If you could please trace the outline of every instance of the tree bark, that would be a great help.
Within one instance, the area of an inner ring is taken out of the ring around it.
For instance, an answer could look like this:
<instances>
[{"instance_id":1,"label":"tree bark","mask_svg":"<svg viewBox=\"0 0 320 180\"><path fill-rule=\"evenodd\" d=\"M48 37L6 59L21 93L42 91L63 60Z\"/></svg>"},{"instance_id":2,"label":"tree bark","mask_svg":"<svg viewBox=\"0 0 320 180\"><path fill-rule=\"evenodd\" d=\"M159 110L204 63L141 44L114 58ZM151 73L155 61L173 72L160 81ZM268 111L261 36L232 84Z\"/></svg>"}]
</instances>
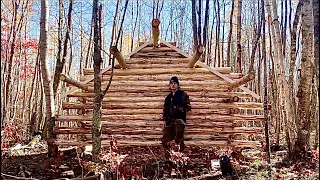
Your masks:
<instances>
[{"instance_id":1,"label":"tree bark","mask_svg":"<svg viewBox=\"0 0 320 180\"><path fill-rule=\"evenodd\" d=\"M313 64L314 60L313 51L313 35L313 18L311 13L312 9L312 5L309 0L300 0L303 4L301 13L302 13L301 25L302 27L302 46L301 69L301 77L299 87L297 94L298 99L298 110L299 120L298 118L299 124L297 134L297 139L295 143L295 150L294 154L295 158L300 158L306 155L306 151L309 150L309 142L310 136L308 136L310 129L310 123L311 125L310 116L310 107L311 91L311 87L313 76Z\"/></svg>"},{"instance_id":2,"label":"tree bark","mask_svg":"<svg viewBox=\"0 0 320 180\"><path fill-rule=\"evenodd\" d=\"M241 21L242 5L242 0L238 0L237 13L237 55L236 72L237 72L241 73L242 71L242 55L241 38Z\"/></svg>"},{"instance_id":3,"label":"tree bark","mask_svg":"<svg viewBox=\"0 0 320 180\"><path fill-rule=\"evenodd\" d=\"M193 37L193 52L195 52L199 44L199 42L197 30L197 25L196 10L196 1L194 0L192 0L192 21Z\"/></svg>"},{"instance_id":4,"label":"tree bark","mask_svg":"<svg viewBox=\"0 0 320 180\"><path fill-rule=\"evenodd\" d=\"M50 74L49 69L47 66L48 41L47 34L48 36L48 10L49 12L48 5L48 1L46 0L41 0L41 9L40 30L40 37L39 48L40 62L43 81L43 85L45 96L45 103L46 115L45 120L46 118L45 125L46 127L45 131L47 131L46 137L49 142L52 138L54 138L53 131L54 123L55 119L54 93L53 95L52 81L48 78L50 78ZM50 148L48 148L49 154L50 152Z\"/></svg>"},{"instance_id":5,"label":"tree bark","mask_svg":"<svg viewBox=\"0 0 320 180\"><path fill-rule=\"evenodd\" d=\"M227 67L229 67L232 65L230 64L231 58L231 46L232 32L233 26L232 22L234 10L234 0L232 0L232 4L231 9L229 21L229 31L227 45Z\"/></svg>"},{"instance_id":6,"label":"tree bark","mask_svg":"<svg viewBox=\"0 0 320 180\"><path fill-rule=\"evenodd\" d=\"M60 59L59 55L56 63L56 67L54 76L53 85L53 91L55 97L58 89L58 88L60 80L59 78L61 73L62 73L66 60L67 56L68 45L68 41L70 40L71 20L71 16L73 3L73 0L70 0L69 4L68 17L68 22L67 27L66 34L63 47L63 53L61 61L59 61ZM60 50L61 48L61 41L58 45L60 44ZM61 6L59 9L60 12L60 8L62 8ZM60 33L59 31L58 33ZM60 20L59 21L60 23Z\"/></svg>"},{"instance_id":7,"label":"tree bark","mask_svg":"<svg viewBox=\"0 0 320 180\"><path fill-rule=\"evenodd\" d=\"M93 108L92 134L92 140L93 138L92 145L92 159L94 162L98 162L99 160L98 156L101 150L101 110L102 106L101 85L101 50L100 48L101 40L99 36L99 25L98 6L99 0L93 0L93 28L94 52L93 60L94 62L93 66L94 72L94 92L95 94Z\"/></svg>"}]
</instances>

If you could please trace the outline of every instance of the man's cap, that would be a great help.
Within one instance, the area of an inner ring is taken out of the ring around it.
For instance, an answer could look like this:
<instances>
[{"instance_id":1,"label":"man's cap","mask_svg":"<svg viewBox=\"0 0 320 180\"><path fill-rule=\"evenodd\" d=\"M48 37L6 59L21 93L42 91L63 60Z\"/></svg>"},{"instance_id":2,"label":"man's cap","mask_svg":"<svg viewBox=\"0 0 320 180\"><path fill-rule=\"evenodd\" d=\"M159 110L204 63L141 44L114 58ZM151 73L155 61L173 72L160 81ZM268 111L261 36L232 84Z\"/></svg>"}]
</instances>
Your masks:
<instances>
[{"instance_id":1,"label":"man's cap","mask_svg":"<svg viewBox=\"0 0 320 180\"><path fill-rule=\"evenodd\" d=\"M173 76L170 80L169 84L171 84L173 82L177 83L179 86L179 81L177 77L175 76Z\"/></svg>"}]
</instances>

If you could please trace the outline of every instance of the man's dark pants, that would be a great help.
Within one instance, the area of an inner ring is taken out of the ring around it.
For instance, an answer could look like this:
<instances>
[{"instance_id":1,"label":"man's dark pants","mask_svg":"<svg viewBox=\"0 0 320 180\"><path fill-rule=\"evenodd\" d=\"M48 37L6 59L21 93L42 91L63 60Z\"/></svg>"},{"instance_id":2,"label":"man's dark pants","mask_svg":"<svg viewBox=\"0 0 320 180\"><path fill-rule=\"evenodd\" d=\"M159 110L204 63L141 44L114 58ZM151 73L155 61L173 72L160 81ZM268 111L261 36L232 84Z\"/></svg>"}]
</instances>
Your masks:
<instances>
[{"instance_id":1,"label":"man's dark pants","mask_svg":"<svg viewBox=\"0 0 320 180\"><path fill-rule=\"evenodd\" d=\"M177 120L172 120L172 122L167 124L163 131L163 136L161 140L162 142L162 144L165 149L165 157L168 158L170 157L169 150L169 145L167 145L168 142L174 140L176 144L179 144L180 146L180 151L181 153L184 149L184 140L185 122L181 119L175 119Z\"/></svg>"}]
</instances>

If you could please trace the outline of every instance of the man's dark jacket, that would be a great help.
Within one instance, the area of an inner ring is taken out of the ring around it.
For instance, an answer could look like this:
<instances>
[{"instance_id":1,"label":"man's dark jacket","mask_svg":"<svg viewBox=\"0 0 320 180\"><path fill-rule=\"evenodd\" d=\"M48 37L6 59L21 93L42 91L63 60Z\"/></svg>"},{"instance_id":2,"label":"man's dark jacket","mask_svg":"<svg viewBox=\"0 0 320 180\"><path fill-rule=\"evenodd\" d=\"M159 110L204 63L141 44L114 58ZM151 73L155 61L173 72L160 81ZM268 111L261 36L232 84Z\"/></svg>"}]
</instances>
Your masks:
<instances>
[{"instance_id":1,"label":"man's dark jacket","mask_svg":"<svg viewBox=\"0 0 320 180\"><path fill-rule=\"evenodd\" d=\"M189 97L186 92L183 91L179 89L175 92L174 96L172 92L165 98L165 101L163 111L163 120L167 122L167 124L171 122L176 119L182 119L185 123L186 121L186 112L191 110L190 102Z\"/></svg>"}]
</instances>

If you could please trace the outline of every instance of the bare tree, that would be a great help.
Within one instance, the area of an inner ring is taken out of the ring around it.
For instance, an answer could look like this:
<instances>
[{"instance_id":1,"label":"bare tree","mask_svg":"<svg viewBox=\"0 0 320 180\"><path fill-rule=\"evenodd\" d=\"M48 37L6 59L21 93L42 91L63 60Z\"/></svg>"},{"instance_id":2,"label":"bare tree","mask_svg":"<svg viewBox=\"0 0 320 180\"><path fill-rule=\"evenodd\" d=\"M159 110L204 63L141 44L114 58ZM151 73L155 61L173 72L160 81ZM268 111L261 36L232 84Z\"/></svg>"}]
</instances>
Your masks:
<instances>
[{"instance_id":1,"label":"bare tree","mask_svg":"<svg viewBox=\"0 0 320 180\"><path fill-rule=\"evenodd\" d=\"M55 121L55 115L54 96L53 92L52 83L49 78L50 78L50 74L49 70L47 66L48 64L47 60L48 46L48 10L49 12L48 5L48 1L46 0L41 0L41 9L40 30L39 54L40 60L41 70L43 81L43 85L45 97L45 111L46 109L45 125L46 127L44 132L46 132L45 135L48 141L54 138L53 133L53 129ZM48 148L49 153L51 152L51 148Z\"/></svg>"},{"instance_id":2,"label":"bare tree","mask_svg":"<svg viewBox=\"0 0 320 180\"><path fill-rule=\"evenodd\" d=\"M313 43L309 43L313 41L313 18L311 13L309 13L313 11L312 5L309 0L299 0L303 4L301 12L302 14L301 18L302 34L302 46L301 69L301 74L299 88L297 95L298 99L299 99L298 104L298 111L299 119L298 117L299 125L297 131L297 139L295 143L294 151L293 156L296 158L303 158L309 148L309 140L310 136L309 134L311 121L310 120L310 113L311 87L313 76L313 64L314 60L313 51Z\"/></svg>"},{"instance_id":3,"label":"bare tree","mask_svg":"<svg viewBox=\"0 0 320 180\"><path fill-rule=\"evenodd\" d=\"M193 37L193 52L195 51L199 44L199 42L197 30L197 26L196 11L196 1L194 0L192 0L192 21Z\"/></svg>"},{"instance_id":4,"label":"bare tree","mask_svg":"<svg viewBox=\"0 0 320 180\"><path fill-rule=\"evenodd\" d=\"M227 53L226 51L227 57L227 67L230 67L231 55L231 49L230 51L231 47L232 31L233 28L231 27L233 27L232 22L234 10L234 0L232 0L231 11L230 10L229 26L228 40L227 43L228 43L227 46Z\"/></svg>"},{"instance_id":5,"label":"bare tree","mask_svg":"<svg viewBox=\"0 0 320 180\"><path fill-rule=\"evenodd\" d=\"M241 38L241 23L242 25L241 21L242 5L242 0L238 0L237 13L237 63L235 63L236 65L236 72L237 72L241 73L242 71L242 65L241 61L242 55Z\"/></svg>"},{"instance_id":6,"label":"bare tree","mask_svg":"<svg viewBox=\"0 0 320 180\"><path fill-rule=\"evenodd\" d=\"M53 88L54 96L56 95L58 88L60 80L59 78L61 73L62 73L63 69L64 68L67 56L68 44L68 42L70 39L71 22L72 14L73 0L69 0L69 4L68 17L66 33L64 42L63 46L63 50L62 59L60 58L60 54L58 54L55 71L53 84ZM61 52L61 29L59 30L58 31L58 37L60 36L58 39L58 53ZM62 12L63 2L61 1L59 1L59 8L60 6L59 11L61 10ZM62 22L62 17L60 17L60 15L63 13L59 13L59 24ZM60 38L60 42L59 41Z\"/></svg>"},{"instance_id":7,"label":"bare tree","mask_svg":"<svg viewBox=\"0 0 320 180\"><path fill-rule=\"evenodd\" d=\"M100 48L101 40L99 36L99 25L98 4L99 0L93 0L93 29L94 53L93 57L94 65L93 63L94 75L94 92L95 94L93 108L92 134L92 160L95 162L99 161L98 156L100 152L101 144L101 109L102 105L101 90L101 81L102 77L101 72L101 65L102 61L101 56L101 50Z\"/></svg>"}]
</instances>

